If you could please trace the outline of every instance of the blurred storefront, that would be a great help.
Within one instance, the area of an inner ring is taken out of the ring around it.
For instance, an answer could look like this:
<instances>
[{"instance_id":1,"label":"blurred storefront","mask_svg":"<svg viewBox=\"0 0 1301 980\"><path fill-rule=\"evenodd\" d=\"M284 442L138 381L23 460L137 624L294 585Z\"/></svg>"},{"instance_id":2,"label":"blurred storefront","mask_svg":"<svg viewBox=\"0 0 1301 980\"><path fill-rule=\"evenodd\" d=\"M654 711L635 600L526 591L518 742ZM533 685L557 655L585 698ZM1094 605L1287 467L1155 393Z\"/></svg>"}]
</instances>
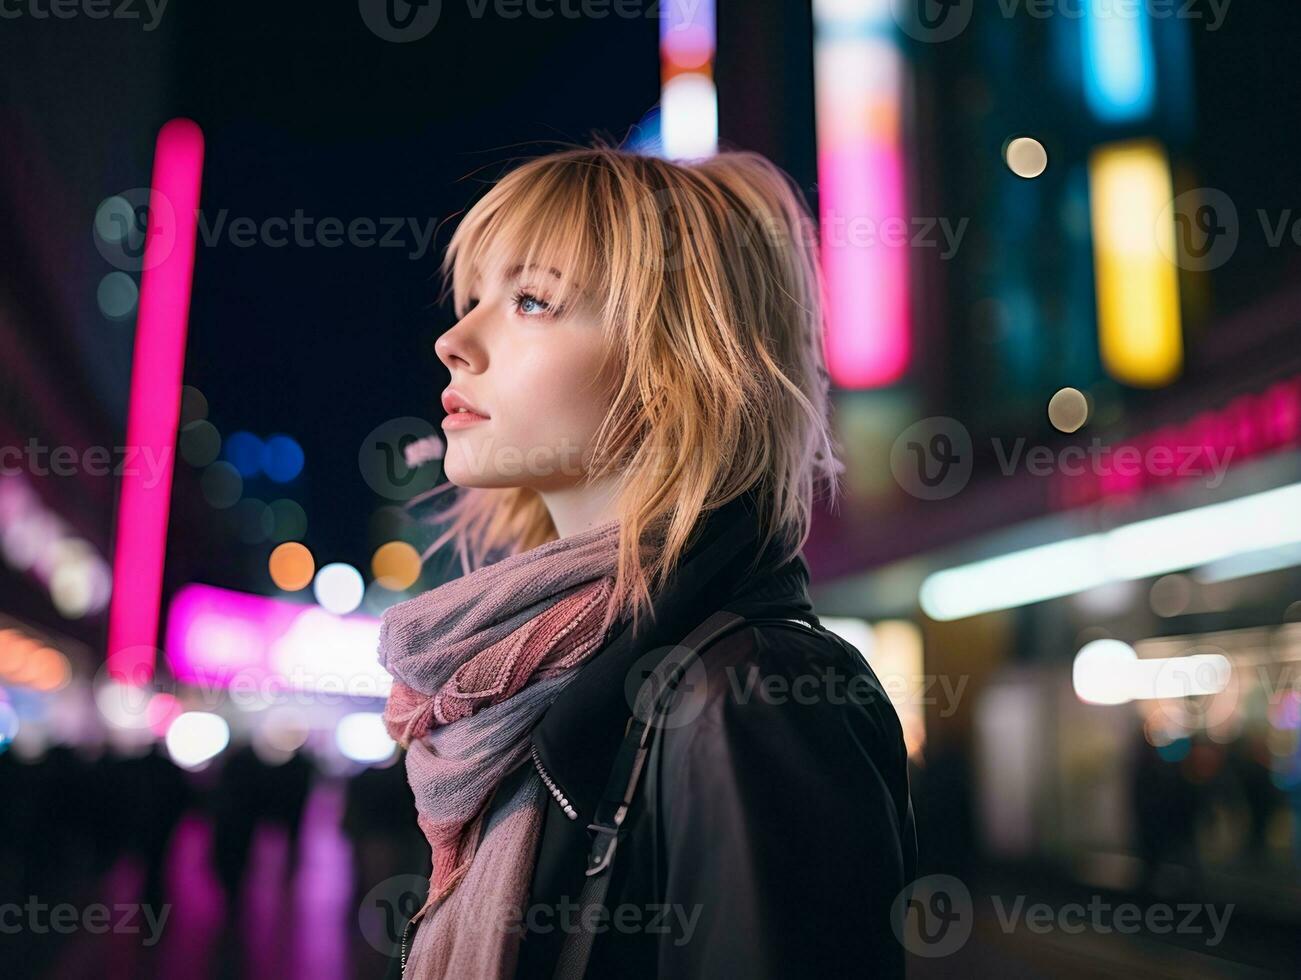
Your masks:
<instances>
[{"instance_id":1,"label":"blurred storefront","mask_svg":"<svg viewBox=\"0 0 1301 980\"><path fill-rule=\"evenodd\" d=\"M1268 921L1301 922L1301 687L1301 276L1301 252L1291 243L1296 152L1267 107L1298 93L1282 51L1301 23L1235 7L1219 26L1138 6L1135 16L1102 18L1086 3L1073 16L1007 17L981 9L942 43L920 23L904 34L909 213L965 233L953 247L907 248L918 303L905 323L911 357L900 376L839 391L841 435L849 449L851 494L811 541L819 608L869 634L878 622L911 624L920 636L921 667L894 684L922 718L924 747L913 758L930 869L1016 868L1090 888L1233 904Z\"/></svg>"}]
</instances>

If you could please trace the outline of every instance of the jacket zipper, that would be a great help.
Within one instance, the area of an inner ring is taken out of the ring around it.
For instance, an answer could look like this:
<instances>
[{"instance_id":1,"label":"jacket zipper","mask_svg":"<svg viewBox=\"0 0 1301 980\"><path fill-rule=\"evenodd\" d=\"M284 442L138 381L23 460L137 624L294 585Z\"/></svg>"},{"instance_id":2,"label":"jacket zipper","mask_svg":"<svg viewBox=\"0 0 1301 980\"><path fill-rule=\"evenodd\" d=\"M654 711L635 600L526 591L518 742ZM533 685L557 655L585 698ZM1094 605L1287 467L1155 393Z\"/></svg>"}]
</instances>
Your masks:
<instances>
[{"instance_id":1,"label":"jacket zipper","mask_svg":"<svg viewBox=\"0 0 1301 980\"><path fill-rule=\"evenodd\" d=\"M544 784L570 821L578 819L578 812L571 804L547 771L541 761L536 744L532 744L531 749L532 760Z\"/></svg>"},{"instance_id":2,"label":"jacket zipper","mask_svg":"<svg viewBox=\"0 0 1301 980\"><path fill-rule=\"evenodd\" d=\"M429 902L413 915L404 926L401 942L400 977L405 977L405 973L409 951L408 944L411 927L415 924L425 915L429 908Z\"/></svg>"}]
</instances>

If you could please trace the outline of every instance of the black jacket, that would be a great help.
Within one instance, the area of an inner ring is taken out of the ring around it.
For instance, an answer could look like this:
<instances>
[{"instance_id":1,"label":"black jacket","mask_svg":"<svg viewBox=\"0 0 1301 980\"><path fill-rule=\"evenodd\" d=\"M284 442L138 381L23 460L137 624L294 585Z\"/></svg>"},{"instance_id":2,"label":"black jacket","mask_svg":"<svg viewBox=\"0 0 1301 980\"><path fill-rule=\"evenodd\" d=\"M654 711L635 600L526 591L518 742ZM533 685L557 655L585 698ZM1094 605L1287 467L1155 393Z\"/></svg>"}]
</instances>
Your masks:
<instances>
[{"instance_id":1,"label":"black jacket","mask_svg":"<svg viewBox=\"0 0 1301 980\"><path fill-rule=\"evenodd\" d=\"M687 675L665 728L657 731L615 857L605 903L610 917L597 925L587 977L758 980L799 977L902 977L904 954L889 925L891 902L914 876L916 841L901 728L880 684L857 650L819 624L807 595L808 569L802 556L779 567L771 545L750 572L760 544L747 496L709 515L700 539L688 550L671 584L655 597L656 620L616 634L551 706L533 733L534 766L519 768L508 781L545 773L551 789L525 918L517 978L551 978L565 931L576 927L592 818L631 712L631 695L655 658L719 608L751 618L794 618L806 624L745 626L705 648L699 668ZM504 785L495 799L510 799L512 787Z\"/></svg>"}]
</instances>

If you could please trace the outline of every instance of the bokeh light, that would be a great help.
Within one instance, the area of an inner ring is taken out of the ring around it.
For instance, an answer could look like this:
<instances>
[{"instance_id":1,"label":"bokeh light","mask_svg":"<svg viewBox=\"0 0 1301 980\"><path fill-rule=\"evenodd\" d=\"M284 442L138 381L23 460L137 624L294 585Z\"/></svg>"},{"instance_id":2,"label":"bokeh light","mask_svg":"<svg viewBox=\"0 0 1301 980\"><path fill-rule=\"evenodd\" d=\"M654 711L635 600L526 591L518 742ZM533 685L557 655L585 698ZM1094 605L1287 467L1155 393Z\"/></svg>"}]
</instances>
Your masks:
<instances>
[{"instance_id":1,"label":"bokeh light","mask_svg":"<svg viewBox=\"0 0 1301 980\"><path fill-rule=\"evenodd\" d=\"M297 441L288 435L279 434L269 437L262 449L261 468L273 482L284 483L294 480L301 473L304 463L304 453Z\"/></svg>"},{"instance_id":2,"label":"bokeh light","mask_svg":"<svg viewBox=\"0 0 1301 980\"><path fill-rule=\"evenodd\" d=\"M1116 639L1100 639L1087 644L1078 651L1075 657L1072 673L1073 687L1078 698L1085 703L1101 705L1123 704L1131 700L1130 669L1137 658L1136 652L1130 645Z\"/></svg>"},{"instance_id":3,"label":"bokeh light","mask_svg":"<svg viewBox=\"0 0 1301 980\"><path fill-rule=\"evenodd\" d=\"M229 462L218 460L205 469L200 480L201 489L207 502L214 508L221 509L232 507L241 498L243 491L243 479L238 469Z\"/></svg>"},{"instance_id":4,"label":"bokeh light","mask_svg":"<svg viewBox=\"0 0 1301 980\"><path fill-rule=\"evenodd\" d=\"M1056 392L1048 402L1048 416L1051 424L1061 432L1072 433L1082 428L1089 418L1089 402L1084 393L1073 387L1066 387Z\"/></svg>"},{"instance_id":5,"label":"bokeh light","mask_svg":"<svg viewBox=\"0 0 1301 980\"><path fill-rule=\"evenodd\" d=\"M182 427L197 421L207 419L209 410L208 400L201 390L191 385L185 385L182 389L182 396L180 422Z\"/></svg>"},{"instance_id":6,"label":"bokeh light","mask_svg":"<svg viewBox=\"0 0 1301 980\"><path fill-rule=\"evenodd\" d=\"M1178 616L1187 611L1193 596L1193 583L1186 575L1176 573L1164 576L1156 580L1151 587L1149 601L1152 611L1163 618Z\"/></svg>"},{"instance_id":7,"label":"bokeh light","mask_svg":"<svg viewBox=\"0 0 1301 980\"><path fill-rule=\"evenodd\" d=\"M417 581L421 573L421 557L413 546L404 541L391 541L378 548L372 557L372 571L377 583L388 590L399 591L407 589Z\"/></svg>"},{"instance_id":8,"label":"bokeh light","mask_svg":"<svg viewBox=\"0 0 1301 980\"><path fill-rule=\"evenodd\" d=\"M0 684L29 688L40 693L51 693L66 687L71 678L71 665L66 656L60 651L14 628L0 629Z\"/></svg>"},{"instance_id":9,"label":"bokeh light","mask_svg":"<svg viewBox=\"0 0 1301 980\"><path fill-rule=\"evenodd\" d=\"M199 419L184 426L180 432L179 441L181 455L186 462L197 468L207 466L215 461L220 454L222 443L220 434L216 427L204 419Z\"/></svg>"},{"instance_id":10,"label":"bokeh light","mask_svg":"<svg viewBox=\"0 0 1301 980\"><path fill-rule=\"evenodd\" d=\"M134 314L137 307L139 294L137 285L130 275L121 271L107 273L100 281L96 295L98 308L105 318L116 321L130 319Z\"/></svg>"},{"instance_id":11,"label":"bokeh light","mask_svg":"<svg viewBox=\"0 0 1301 980\"><path fill-rule=\"evenodd\" d=\"M221 753L230 742L230 729L226 721L219 716L208 712L190 711L178 715L167 729L165 742L169 755L176 764L187 769L199 768Z\"/></svg>"},{"instance_id":12,"label":"bokeh light","mask_svg":"<svg viewBox=\"0 0 1301 980\"><path fill-rule=\"evenodd\" d=\"M46 554L52 559L47 571L51 599L61 615L72 620L103 609L107 604L111 594L111 569L86 540L78 538L65 538L54 545Z\"/></svg>"},{"instance_id":13,"label":"bokeh light","mask_svg":"<svg viewBox=\"0 0 1301 980\"><path fill-rule=\"evenodd\" d=\"M364 596L364 581L360 572L349 564L336 562L323 566L317 574L313 584L314 594L317 601L323 608L338 615L345 615L357 609L360 605Z\"/></svg>"},{"instance_id":14,"label":"bokeh light","mask_svg":"<svg viewBox=\"0 0 1301 980\"><path fill-rule=\"evenodd\" d=\"M396 748L396 744L386 731L381 714L371 712L358 712L347 715L340 719L335 731L335 742L341 753L347 758L359 763L368 764L381 762L391 757Z\"/></svg>"},{"instance_id":15,"label":"bokeh light","mask_svg":"<svg viewBox=\"0 0 1301 980\"><path fill-rule=\"evenodd\" d=\"M224 459L236 468L242 477L250 478L258 475L262 469L264 450L264 445L258 437L248 431L238 431L231 434L225 441L223 451Z\"/></svg>"},{"instance_id":16,"label":"bokeh light","mask_svg":"<svg viewBox=\"0 0 1301 980\"><path fill-rule=\"evenodd\" d=\"M271 540L277 542L300 540L307 534L307 515L303 508L295 501L285 498L274 500L269 506L272 520Z\"/></svg>"},{"instance_id":17,"label":"bokeh light","mask_svg":"<svg viewBox=\"0 0 1301 980\"><path fill-rule=\"evenodd\" d=\"M311 584L315 573L315 563L312 555L308 548L297 542L287 542L277 546L272 552L269 559L269 570L272 580L278 588L287 591L299 591Z\"/></svg>"},{"instance_id":18,"label":"bokeh light","mask_svg":"<svg viewBox=\"0 0 1301 980\"><path fill-rule=\"evenodd\" d=\"M1031 137L1017 137L1008 143L1004 152L1005 161L1009 169L1018 176L1028 179L1036 178L1046 171L1048 163L1048 157L1046 149L1041 142Z\"/></svg>"}]
</instances>

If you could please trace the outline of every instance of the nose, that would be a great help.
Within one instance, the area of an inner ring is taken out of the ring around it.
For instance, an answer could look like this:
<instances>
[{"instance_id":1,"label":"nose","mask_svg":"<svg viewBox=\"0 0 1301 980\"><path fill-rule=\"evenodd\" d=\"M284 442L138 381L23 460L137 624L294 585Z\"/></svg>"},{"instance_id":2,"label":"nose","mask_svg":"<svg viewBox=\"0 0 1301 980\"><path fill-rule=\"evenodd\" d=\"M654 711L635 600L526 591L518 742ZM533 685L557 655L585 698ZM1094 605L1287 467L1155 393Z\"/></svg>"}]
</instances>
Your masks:
<instances>
[{"instance_id":1,"label":"nose","mask_svg":"<svg viewBox=\"0 0 1301 980\"><path fill-rule=\"evenodd\" d=\"M482 371L486 361L486 354L473 326L474 310L464 317L440 336L435 343L435 354L450 371L457 368L474 373Z\"/></svg>"}]
</instances>

